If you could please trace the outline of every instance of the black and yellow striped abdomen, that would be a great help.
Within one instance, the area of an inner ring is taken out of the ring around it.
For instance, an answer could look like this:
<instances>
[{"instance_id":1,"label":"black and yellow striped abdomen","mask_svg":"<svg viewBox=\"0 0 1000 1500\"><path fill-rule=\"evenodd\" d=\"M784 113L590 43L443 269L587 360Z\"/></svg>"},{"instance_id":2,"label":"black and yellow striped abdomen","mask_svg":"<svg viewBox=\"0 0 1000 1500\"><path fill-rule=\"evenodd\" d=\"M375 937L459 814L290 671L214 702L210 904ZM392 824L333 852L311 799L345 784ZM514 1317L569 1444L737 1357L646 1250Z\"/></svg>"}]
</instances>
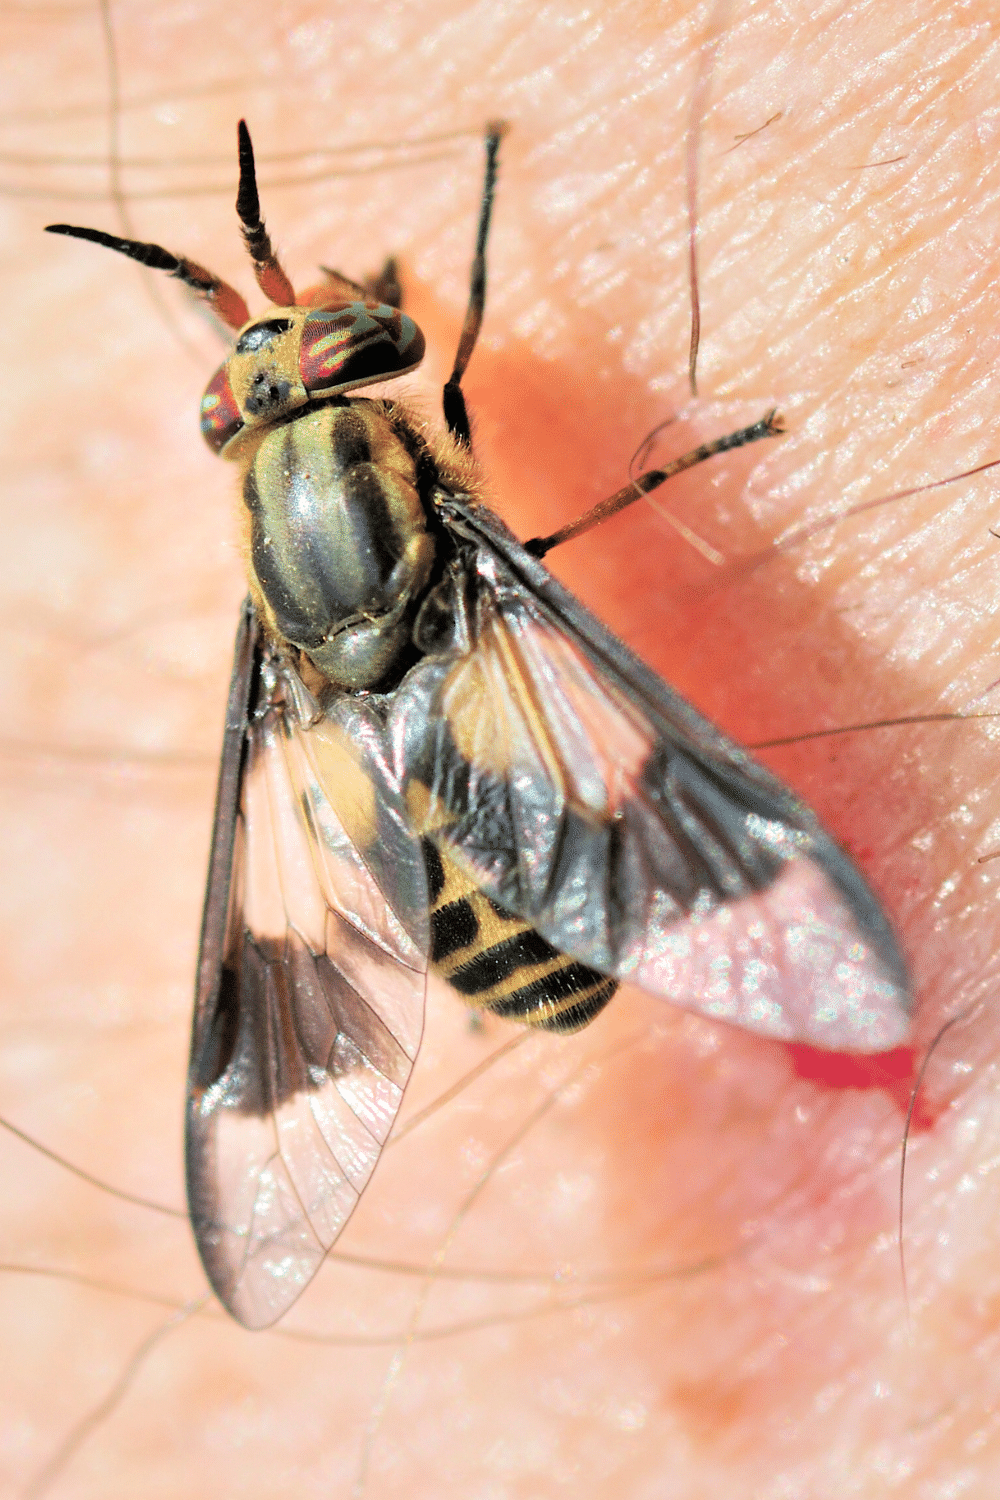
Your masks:
<instances>
[{"instance_id":1,"label":"black and yellow striped abdomen","mask_svg":"<svg viewBox=\"0 0 1000 1500\"><path fill-rule=\"evenodd\" d=\"M427 837L422 842L430 895L431 968L451 985L471 1006L510 1019L560 1032L570 1032L585 1026L603 1009L618 988L616 981L558 951L523 919L508 912L479 890L475 883Z\"/></svg>"}]
</instances>

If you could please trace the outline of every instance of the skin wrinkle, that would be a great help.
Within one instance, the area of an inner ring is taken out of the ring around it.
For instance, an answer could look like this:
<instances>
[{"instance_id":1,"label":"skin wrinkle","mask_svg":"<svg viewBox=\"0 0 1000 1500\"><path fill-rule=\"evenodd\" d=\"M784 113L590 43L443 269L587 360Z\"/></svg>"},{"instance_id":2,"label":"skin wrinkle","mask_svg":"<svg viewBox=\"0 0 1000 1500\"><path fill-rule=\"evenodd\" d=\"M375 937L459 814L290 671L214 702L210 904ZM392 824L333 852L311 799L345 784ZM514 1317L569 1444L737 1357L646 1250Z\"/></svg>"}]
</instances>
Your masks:
<instances>
[{"instance_id":1,"label":"skin wrinkle","mask_svg":"<svg viewBox=\"0 0 1000 1500\"><path fill-rule=\"evenodd\" d=\"M114 9L122 99L122 156L232 155L245 111L267 182L296 169L266 157L313 143L420 137L506 115L485 326L465 383L493 502L521 537L549 532L619 486L645 433L675 411L651 463L781 406L789 434L684 477L658 499L728 558L717 570L642 503L549 559L554 570L699 707L741 740L970 703L996 676L997 481L990 476L862 516L754 570L737 567L792 524L998 456L996 37L987 6L829 7L800 26L774 5L732 8L709 89L700 160L702 343L697 406L686 395L684 127L706 12L677 4L490 8L421 1L372 26L364 6L228 9L211 1L193 17L164 5ZM649 1036L558 1103L475 1204L448 1262L498 1267L588 1269L701 1266L640 1295L412 1349L374 1447L368 1496L635 1497L733 1495L867 1496L939 1494L960 1473L968 1496L996 1493L996 919L1000 822L989 724L882 731L768 753L853 852L899 922L919 981L921 1045L963 1004L984 1002L931 1062L908 1175L907 1240L912 1326L907 1328L892 1237L905 1065L829 1075L811 1058L623 996L577 1041L533 1040L385 1158L343 1248L426 1264L483 1166L559 1079L638 1029ZM188 354L145 296L139 271L95 248L42 237L40 224L61 218L121 230L110 204L6 197L7 346L18 353L5 400L4 543L5 736L34 745L198 752L207 762L93 774L81 760L23 756L8 765L0 817L5 883L0 1084L4 1114L63 1153L148 1197L179 1203L181 1084L217 747L241 580L232 476L197 437L197 403L221 345L167 282L161 298L199 356ZM347 1495L389 1352L309 1349L195 1317L162 1342L131 1393L51 1491L62 1497L203 1493ZM398 251L408 302L431 350L415 390L435 421L464 311L482 152L472 136L443 161L296 189L262 188L262 210L294 282L308 285L318 261L361 276ZM0 1493L17 1494L85 1410L97 1404L161 1313L47 1278L0 1279ZM13 1139L0 1139L5 1254L187 1298L203 1286L185 1227L104 1199ZM107 84L96 10L4 17L5 149L100 155L107 145ZM229 195L141 201L134 229L252 291ZM418 1281L331 1265L288 1323L312 1331L405 1329ZM419 1108L510 1034L494 1022L479 1036L455 1002L435 997L409 1109ZM426 1321L438 1324L529 1306L524 1288L447 1282L431 1294ZM102 189L107 174L66 167L43 178L58 189ZM727 156L730 145L780 109L783 118ZM0 165L10 187L43 181ZM152 185L198 177L168 167Z\"/></svg>"}]
</instances>

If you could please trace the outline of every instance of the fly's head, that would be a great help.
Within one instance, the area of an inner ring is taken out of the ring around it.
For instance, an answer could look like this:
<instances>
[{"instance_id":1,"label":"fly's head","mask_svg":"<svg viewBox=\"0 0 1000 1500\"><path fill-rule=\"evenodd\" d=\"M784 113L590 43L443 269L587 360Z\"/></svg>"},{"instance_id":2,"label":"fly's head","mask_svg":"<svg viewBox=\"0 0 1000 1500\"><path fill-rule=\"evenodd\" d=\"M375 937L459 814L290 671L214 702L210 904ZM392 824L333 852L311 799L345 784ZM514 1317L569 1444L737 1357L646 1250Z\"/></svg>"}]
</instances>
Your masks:
<instances>
[{"instance_id":1,"label":"fly's head","mask_svg":"<svg viewBox=\"0 0 1000 1500\"><path fill-rule=\"evenodd\" d=\"M275 307L267 314L252 320L242 294L205 268L158 245L127 239L94 229L61 224L48 226L48 231L94 242L123 254L149 268L166 271L192 289L238 337L233 352L208 385L201 406L201 431L212 450L230 458L243 458L248 436L286 421L309 403L322 402L359 387L391 379L415 368L423 357L426 342L415 322L385 300L395 282L394 261L366 288L330 271L324 284L299 298L277 258L260 214L252 144L244 121L239 124L240 183L235 206L258 285Z\"/></svg>"},{"instance_id":2,"label":"fly's head","mask_svg":"<svg viewBox=\"0 0 1000 1500\"><path fill-rule=\"evenodd\" d=\"M207 386L201 405L201 429L210 448L228 458L240 458L246 436L287 420L307 404L406 373L418 365L425 350L424 337L414 321L394 307L371 301L335 301L322 306L289 306L248 323L240 333L232 353Z\"/></svg>"}]
</instances>

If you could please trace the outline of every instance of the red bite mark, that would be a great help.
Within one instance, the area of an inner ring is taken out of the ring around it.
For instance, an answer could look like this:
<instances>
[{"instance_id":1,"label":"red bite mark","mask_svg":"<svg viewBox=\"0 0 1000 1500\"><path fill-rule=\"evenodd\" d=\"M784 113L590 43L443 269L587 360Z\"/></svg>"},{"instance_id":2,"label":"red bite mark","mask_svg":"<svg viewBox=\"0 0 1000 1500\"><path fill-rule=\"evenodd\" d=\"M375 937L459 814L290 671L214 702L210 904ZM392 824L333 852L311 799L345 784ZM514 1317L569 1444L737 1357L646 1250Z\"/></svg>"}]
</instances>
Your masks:
<instances>
[{"instance_id":1,"label":"red bite mark","mask_svg":"<svg viewBox=\"0 0 1000 1500\"><path fill-rule=\"evenodd\" d=\"M796 1075L835 1089L883 1090L904 1116L908 1110L919 1065L917 1053L913 1047L901 1047L882 1054L862 1055L827 1051L800 1044L790 1044L788 1048ZM933 1107L922 1092L918 1095L911 1124L911 1131L931 1130L943 1107Z\"/></svg>"}]
</instances>

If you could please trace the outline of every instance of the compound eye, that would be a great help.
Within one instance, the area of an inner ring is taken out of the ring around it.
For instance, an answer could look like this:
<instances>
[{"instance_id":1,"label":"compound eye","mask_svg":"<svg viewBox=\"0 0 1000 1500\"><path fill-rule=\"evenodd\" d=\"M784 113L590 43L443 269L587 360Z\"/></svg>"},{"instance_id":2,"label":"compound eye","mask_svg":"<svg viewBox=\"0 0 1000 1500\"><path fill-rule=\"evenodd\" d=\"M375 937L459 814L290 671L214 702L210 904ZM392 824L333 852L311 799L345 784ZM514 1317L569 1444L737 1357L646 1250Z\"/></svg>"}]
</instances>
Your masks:
<instances>
[{"instance_id":1,"label":"compound eye","mask_svg":"<svg viewBox=\"0 0 1000 1500\"><path fill-rule=\"evenodd\" d=\"M227 365L222 365L207 387L201 403L201 430L206 442L218 454L245 424L229 382Z\"/></svg>"},{"instance_id":2,"label":"compound eye","mask_svg":"<svg viewBox=\"0 0 1000 1500\"><path fill-rule=\"evenodd\" d=\"M255 352L265 347L284 334L288 332L292 325L289 319L276 318L256 323L242 334L236 344L234 352L240 354Z\"/></svg>"},{"instance_id":3,"label":"compound eye","mask_svg":"<svg viewBox=\"0 0 1000 1500\"><path fill-rule=\"evenodd\" d=\"M300 378L310 395L328 394L395 377L415 367L423 357L425 346L423 335L412 319L389 305L357 302L335 307L319 308L308 314L303 326L299 365Z\"/></svg>"}]
</instances>

